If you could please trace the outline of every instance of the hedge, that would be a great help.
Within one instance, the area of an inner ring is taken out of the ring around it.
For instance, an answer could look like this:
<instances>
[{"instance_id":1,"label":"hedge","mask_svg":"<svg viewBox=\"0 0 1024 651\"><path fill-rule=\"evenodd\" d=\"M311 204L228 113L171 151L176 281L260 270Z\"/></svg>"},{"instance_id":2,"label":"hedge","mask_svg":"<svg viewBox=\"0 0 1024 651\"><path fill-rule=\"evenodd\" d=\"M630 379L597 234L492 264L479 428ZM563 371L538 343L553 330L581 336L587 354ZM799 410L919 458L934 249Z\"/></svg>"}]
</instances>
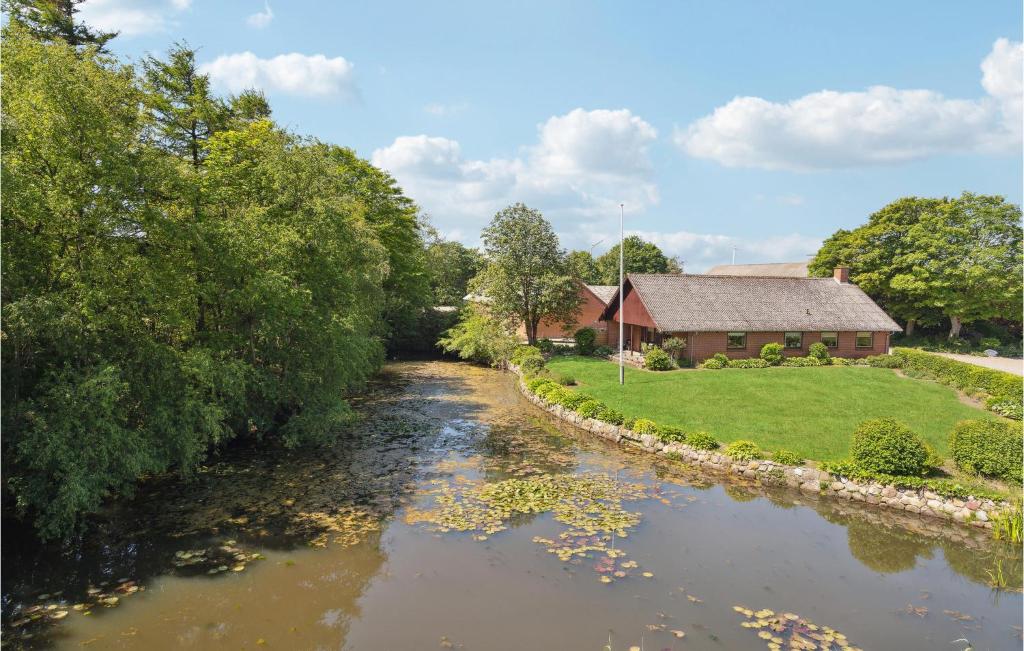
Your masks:
<instances>
[{"instance_id":1,"label":"hedge","mask_svg":"<svg viewBox=\"0 0 1024 651\"><path fill-rule=\"evenodd\" d=\"M850 445L851 456L859 468L871 472L895 475L920 475L925 470L929 457L929 452L923 441L904 424L890 418L863 421L854 432Z\"/></svg>"},{"instance_id":2,"label":"hedge","mask_svg":"<svg viewBox=\"0 0 1024 651\"><path fill-rule=\"evenodd\" d=\"M901 359L903 368L921 371L930 375L940 382L966 392L976 392L980 391L992 396L993 400L987 402L987 406L1004 404L1008 406L1004 415L1020 418L1024 381L1021 377L1007 372L982 367L922 351L908 348L895 348L893 354Z\"/></svg>"},{"instance_id":3,"label":"hedge","mask_svg":"<svg viewBox=\"0 0 1024 651\"><path fill-rule=\"evenodd\" d=\"M966 420L957 423L950 435L949 444L950 454L958 468L967 472L1006 480L1018 483L1022 482L1022 463L1024 463L1024 451L1020 424L1001 421L979 420Z\"/></svg>"}]
</instances>

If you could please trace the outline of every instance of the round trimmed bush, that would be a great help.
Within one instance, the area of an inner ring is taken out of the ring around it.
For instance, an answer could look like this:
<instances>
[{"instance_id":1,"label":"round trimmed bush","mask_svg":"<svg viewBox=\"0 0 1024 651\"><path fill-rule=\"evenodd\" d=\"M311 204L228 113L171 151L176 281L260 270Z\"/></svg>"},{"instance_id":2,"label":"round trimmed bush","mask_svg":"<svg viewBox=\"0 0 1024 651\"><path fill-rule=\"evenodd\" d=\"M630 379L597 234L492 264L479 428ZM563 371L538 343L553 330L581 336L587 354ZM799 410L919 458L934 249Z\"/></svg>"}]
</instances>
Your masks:
<instances>
[{"instance_id":1,"label":"round trimmed bush","mask_svg":"<svg viewBox=\"0 0 1024 651\"><path fill-rule=\"evenodd\" d=\"M562 373L555 376L555 381L559 384L566 386L572 386L577 383L575 377L570 374Z\"/></svg>"},{"instance_id":2,"label":"round trimmed bush","mask_svg":"<svg viewBox=\"0 0 1024 651\"><path fill-rule=\"evenodd\" d=\"M713 436L706 432L700 431L687 434L686 439L686 444L696 449L705 450L713 450L718 448L720 444Z\"/></svg>"},{"instance_id":3,"label":"round trimmed bush","mask_svg":"<svg viewBox=\"0 0 1024 651\"><path fill-rule=\"evenodd\" d=\"M748 440L737 440L728 444L725 449L725 453L735 460L742 461L747 461L759 458L763 455L756 444Z\"/></svg>"},{"instance_id":4,"label":"round trimmed bush","mask_svg":"<svg viewBox=\"0 0 1024 651\"><path fill-rule=\"evenodd\" d=\"M584 394L576 393L568 390L564 390L564 395L559 402L559 404L568 409L575 410L579 405L588 400L592 399L591 397Z\"/></svg>"},{"instance_id":5,"label":"round trimmed bush","mask_svg":"<svg viewBox=\"0 0 1024 651\"><path fill-rule=\"evenodd\" d=\"M821 342L816 342L811 344L808 350L808 356L817 359L822 362L829 362L830 356L827 346Z\"/></svg>"},{"instance_id":6,"label":"round trimmed bush","mask_svg":"<svg viewBox=\"0 0 1024 651\"><path fill-rule=\"evenodd\" d=\"M535 346L525 345L520 345L515 349L510 357L510 361L515 365L520 366L525 358L537 356L541 356L541 350Z\"/></svg>"},{"instance_id":7,"label":"round trimmed bush","mask_svg":"<svg viewBox=\"0 0 1024 651\"><path fill-rule=\"evenodd\" d=\"M562 401L570 392L560 385L554 384L552 382L552 386L547 390L545 395L543 396L548 403L555 404L561 404Z\"/></svg>"},{"instance_id":8,"label":"round trimmed bush","mask_svg":"<svg viewBox=\"0 0 1024 651\"><path fill-rule=\"evenodd\" d=\"M764 345L760 352L760 358L772 366L776 366L782 363L784 357L783 353L784 349L783 344L772 342Z\"/></svg>"},{"instance_id":9,"label":"round trimmed bush","mask_svg":"<svg viewBox=\"0 0 1024 651\"><path fill-rule=\"evenodd\" d=\"M601 411L605 408L604 404L594 399L587 399L575 407L576 413L585 418L596 418Z\"/></svg>"},{"instance_id":10,"label":"round trimmed bush","mask_svg":"<svg viewBox=\"0 0 1024 651\"><path fill-rule=\"evenodd\" d=\"M664 442L675 442L682 443L686 441L686 435L683 429L675 426L659 425L657 428L657 437Z\"/></svg>"},{"instance_id":11,"label":"round trimmed bush","mask_svg":"<svg viewBox=\"0 0 1024 651\"><path fill-rule=\"evenodd\" d=\"M624 417L622 413L609 407L605 407L597 414L597 419L603 422L614 425L622 425L624 421Z\"/></svg>"},{"instance_id":12,"label":"round trimmed bush","mask_svg":"<svg viewBox=\"0 0 1024 651\"><path fill-rule=\"evenodd\" d=\"M644 356L644 367L653 371L668 371L675 367L671 356L662 349L656 346L651 346L646 352Z\"/></svg>"},{"instance_id":13,"label":"round trimmed bush","mask_svg":"<svg viewBox=\"0 0 1024 651\"><path fill-rule=\"evenodd\" d=\"M1019 483L1022 479L1022 444L1021 425L1017 423L1010 423L991 420L965 420L957 423L950 435L949 442L950 453L958 468L967 472Z\"/></svg>"},{"instance_id":14,"label":"round trimmed bush","mask_svg":"<svg viewBox=\"0 0 1024 651\"><path fill-rule=\"evenodd\" d=\"M649 419L639 418L633 424L632 429L635 433L643 435L643 434L656 435L658 432L658 427L655 422Z\"/></svg>"},{"instance_id":15,"label":"round trimmed bush","mask_svg":"<svg viewBox=\"0 0 1024 651\"><path fill-rule=\"evenodd\" d=\"M771 458L775 462L786 465L795 466L802 465L804 461L802 457L795 453L784 449L780 449L772 453Z\"/></svg>"},{"instance_id":16,"label":"round trimmed bush","mask_svg":"<svg viewBox=\"0 0 1024 651\"><path fill-rule=\"evenodd\" d=\"M520 368L525 376L533 376L539 373L545 366L545 360L540 354L523 358L519 364Z\"/></svg>"},{"instance_id":17,"label":"round trimmed bush","mask_svg":"<svg viewBox=\"0 0 1024 651\"><path fill-rule=\"evenodd\" d=\"M596 337L596 332L593 328L583 327L575 332L574 337L576 348L576 352L581 355L590 355L594 352Z\"/></svg>"},{"instance_id":18,"label":"round trimmed bush","mask_svg":"<svg viewBox=\"0 0 1024 651\"><path fill-rule=\"evenodd\" d=\"M536 377L528 380L526 383L527 388L533 393L536 394L539 387L543 384L550 382L549 378L541 377Z\"/></svg>"},{"instance_id":19,"label":"round trimmed bush","mask_svg":"<svg viewBox=\"0 0 1024 651\"><path fill-rule=\"evenodd\" d=\"M533 389L534 394L543 399L548 400L549 393L556 388L561 388L556 383L546 380Z\"/></svg>"},{"instance_id":20,"label":"round trimmed bush","mask_svg":"<svg viewBox=\"0 0 1024 651\"><path fill-rule=\"evenodd\" d=\"M894 419L888 418L863 421L853 433L851 444L851 456L858 468L869 472L885 474L910 476L919 475L925 470L929 455L927 447L921 439L905 425Z\"/></svg>"}]
</instances>

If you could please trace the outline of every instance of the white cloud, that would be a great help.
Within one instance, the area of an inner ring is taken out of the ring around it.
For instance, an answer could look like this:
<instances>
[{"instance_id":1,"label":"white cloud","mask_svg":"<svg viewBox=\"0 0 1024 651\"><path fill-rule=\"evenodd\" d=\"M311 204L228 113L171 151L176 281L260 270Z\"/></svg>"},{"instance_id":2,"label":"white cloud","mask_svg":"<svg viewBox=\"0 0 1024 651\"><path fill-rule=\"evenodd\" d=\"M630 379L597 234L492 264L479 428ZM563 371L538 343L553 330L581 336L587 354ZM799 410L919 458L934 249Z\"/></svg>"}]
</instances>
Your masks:
<instances>
[{"instance_id":1,"label":"white cloud","mask_svg":"<svg viewBox=\"0 0 1024 651\"><path fill-rule=\"evenodd\" d=\"M735 246L737 263L792 262L806 260L813 256L821 246L822 239L798 234L781 235L758 238L743 238L718 234L698 233L686 231L665 232L657 231L631 231L627 234L635 234L658 245L666 255L675 256L684 261L684 271L698 273L714 265L730 263ZM617 241L617 233L611 240Z\"/></svg>"},{"instance_id":2,"label":"white cloud","mask_svg":"<svg viewBox=\"0 0 1024 651\"><path fill-rule=\"evenodd\" d=\"M1023 45L1000 38L982 64L982 86L988 94L980 99L948 99L938 92L927 90L902 90L878 85L859 92L819 91L781 104L757 97L738 97L674 134L675 144L694 157L710 159L728 166L799 170L827 169L902 162L947 153L982 152L1018 152L1021 142Z\"/></svg>"},{"instance_id":3,"label":"white cloud","mask_svg":"<svg viewBox=\"0 0 1024 651\"><path fill-rule=\"evenodd\" d=\"M261 58L249 51L221 56L200 66L200 71L209 75L215 85L230 92L236 92L249 88L259 88L269 92L277 91L290 94L310 96L329 96L334 95L349 99L357 97L352 64L342 57L329 58L321 54L307 55L296 53L283 54L267 59Z\"/></svg>"},{"instance_id":4,"label":"white cloud","mask_svg":"<svg viewBox=\"0 0 1024 651\"><path fill-rule=\"evenodd\" d=\"M591 216L616 210L619 202L624 201L633 209L641 209L657 202L658 196L647 149L657 134L653 127L627 110L593 110L576 109L564 115L552 117L538 127L538 143L522 149L521 156L480 160L464 158L458 141L424 135L399 137L389 146L376 150L372 157L374 164L390 171L409 195L435 217L471 219L482 224L498 209L514 201L523 201L555 216Z\"/></svg>"},{"instance_id":5,"label":"white cloud","mask_svg":"<svg viewBox=\"0 0 1024 651\"><path fill-rule=\"evenodd\" d=\"M245 19L248 26L258 29L264 28L270 24L274 17L273 11L270 7L268 2L264 2L264 11L260 11L250 15Z\"/></svg>"},{"instance_id":6,"label":"white cloud","mask_svg":"<svg viewBox=\"0 0 1024 651\"><path fill-rule=\"evenodd\" d=\"M458 114L463 112L469 108L469 104L465 102L458 102L449 104L437 103L430 103L424 106L423 110L429 114L438 117L446 117Z\"/></svg>"},{"instance_id":7,"label":"white cloud","mask_svg":"<svg viewBox=\"0 0 1024 651\"><path fill-rule=\"evenodd\" d=\"M131 37L153 33L166 32L177 25L176 15L190 8L192 0L89 0L81 5L79 17L81 21L98 30L119 32L120 36Z\"/></svg>"}]
</instances>

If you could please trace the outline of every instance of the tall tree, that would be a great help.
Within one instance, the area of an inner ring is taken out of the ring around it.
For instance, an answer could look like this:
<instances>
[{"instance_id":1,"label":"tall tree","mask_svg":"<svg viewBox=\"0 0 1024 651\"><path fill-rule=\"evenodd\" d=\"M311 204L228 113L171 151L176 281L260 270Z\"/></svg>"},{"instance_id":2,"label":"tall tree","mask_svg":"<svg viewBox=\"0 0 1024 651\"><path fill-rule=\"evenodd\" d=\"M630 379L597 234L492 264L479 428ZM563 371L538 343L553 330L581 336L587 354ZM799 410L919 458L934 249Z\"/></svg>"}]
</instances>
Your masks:
<instances>
[{"instance_id":1,"label":"tall tree","mask_svg":"<svg viewBox=\"0 0 1024 651\"><path fill-rule=\"evenodd\" d=\"M456 241L446 240L434 233L426 251L426 264L430 274L431 289L435 305L442 306L460 306L468 291L469 283L484 267L484 259L479 252Z\"/></svg>"},{"instance_id":2,"label":"tall tree","mask_svg":"<svg viewBox=\"0 0 1024 651\"><path fill-rule=\"evenodd\" d=\"M594 257L590 252L581 250L575 250L568 253L567 258L567 264L572 275L584 283L591 284L599 284L601 280Z\"/></svg>"},{"instance_id":3,"label":"tall tree","mask_svg":"<svg viewBox=\"0 0 1024 651\"><path fill-rule=\"evenodd\" d=\"M75 20L75 16L79 11L78 6L86 0L3 0L3 11L11 20L24 25L31 35L40 41L51 43L61 40L74 48L93 45L100 51L105 51L106 43L117 36L117 32L94 31L86 25Z\"/></svg>"},{"instance_id":4,"label":"tall tree","mask_svg":"<svg viewBox=\"0 0 1024 651\"><path fill-rule=\"evenodd\" d=\"M867 224L849 231L841 230L828 239L810 265L811 275L828 276L836 265L845 264L851 267L851 279L893 315L906 321L908 335L913 332L915 324L950 319L950 338L957 338L964 323L997 317L1019 319L1022 274L1020 208L999 197L965 193L957 198L932 199L912 197L900 199L871 215Z\"/></svg>"},{"instance_id":5,"label":"tall tree","mask_svg":"<svg viewBox=\"0 0 1024 651\"><path fill-rule=\"evenodd\" d=\"M624 265L626 273L670 273L679 268L677 264L673 269L669 260L656 244L644 241L640 236L632 235L624 238ZM617 285L619 281L619 243L595 260L601 284L612 285Z\"/></svg>"},{"instance_id":6,"label":"tall tree","mask_svg":"<svg viewBox=\"0 0 1024 651\"><path fill-rule=\"evenodd\" d=\"M488 265L473 281L473 287L489 299L488 306L493 315L508 322L524 323L529 343L537 341L537 328L542 321L553 323L571 321L577 314L581 301L577 281L570 274L556 234L540 212L519 202L498 212L482 234Z\"/></svg>"}]
</instances>

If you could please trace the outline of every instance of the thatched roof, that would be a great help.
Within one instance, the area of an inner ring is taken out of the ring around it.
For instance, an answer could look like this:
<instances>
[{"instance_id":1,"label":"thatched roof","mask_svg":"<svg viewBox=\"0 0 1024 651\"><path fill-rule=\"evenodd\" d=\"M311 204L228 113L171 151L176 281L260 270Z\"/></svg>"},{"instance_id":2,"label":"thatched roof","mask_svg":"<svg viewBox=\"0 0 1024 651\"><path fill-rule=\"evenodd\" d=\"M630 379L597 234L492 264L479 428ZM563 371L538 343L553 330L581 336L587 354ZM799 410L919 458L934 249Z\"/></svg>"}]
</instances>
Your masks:
<instances>
[{"instance_id":1,"label":"thatched roof","mask_svg":"<svg viewBox=\"0 0 1024 651\"><path fill-rule=\"evenodd\" d=\"M770 277L787 277L804 278L808 277L808 261L800 262L769 263L761 264L725 264L712 267L705 273L709 275L755 276Z\"/></svg>"},{"instance_id":2,"label":"thatched roof","mask_svg":"<svg viewBox=\"0 0 1024 651\"><path fill-rule=\"evenodd\" d=\"M607 305L611 298L616 295L618 287L617 285L593 285L587 284L586 287L602 301Z\"/></svg>"}]
</instances>

